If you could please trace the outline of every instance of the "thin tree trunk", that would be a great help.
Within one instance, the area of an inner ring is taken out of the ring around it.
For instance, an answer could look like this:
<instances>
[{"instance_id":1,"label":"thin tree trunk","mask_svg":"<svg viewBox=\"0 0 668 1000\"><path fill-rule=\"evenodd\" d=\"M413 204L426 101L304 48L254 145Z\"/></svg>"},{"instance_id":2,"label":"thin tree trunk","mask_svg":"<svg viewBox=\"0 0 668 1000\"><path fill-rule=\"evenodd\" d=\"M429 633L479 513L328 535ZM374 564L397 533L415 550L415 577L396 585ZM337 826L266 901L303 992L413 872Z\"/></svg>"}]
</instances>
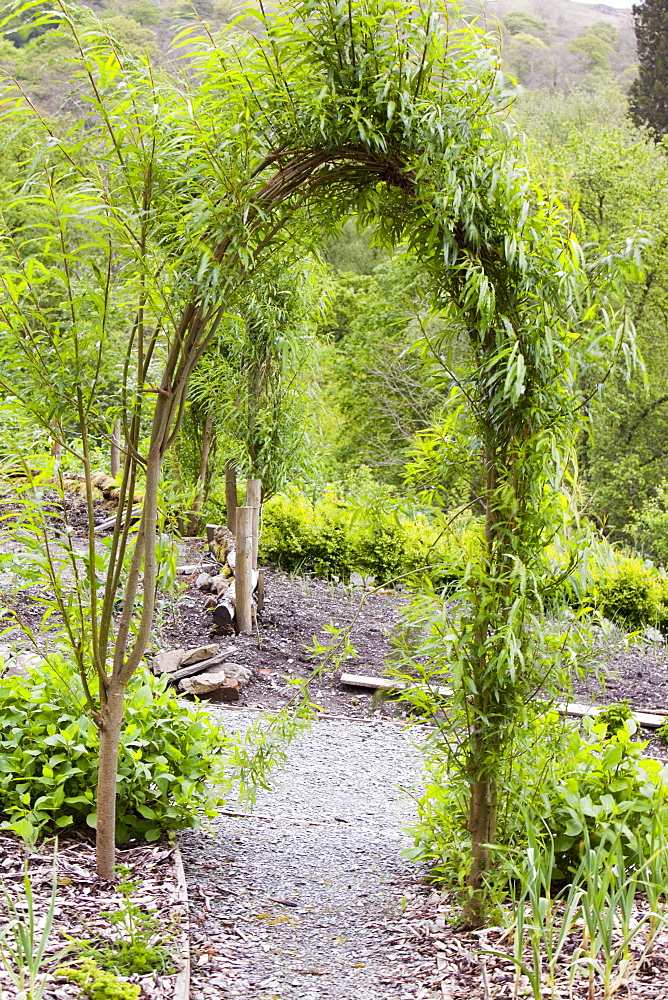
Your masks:
<instances>
[{"instance_id":1,"label":"thin tree trunk","mask_svg":"<svg viewBox=\"0 0 668 1000\"><path fill-rule=\"evenodd\" d=\"M207 415L203 429L201 451L197 490L192 505L190 518L186 530L187 535L196 535L201 519L200 515L205 496L209 461L213 436L213 417Z\"/></svg>"},{"instance_id":2,"label":"thin tree trunk","mask_svg":"<svg viewBox=\"0 0 668 1000\"><path fill-rule=\"evenodd\" d=\"M467 826L471 837L472 866L467 881L470 895L464 907L464 919L469 926L481 926L485 919L483 892L483 882L485 874L489 871L491 862L489 845L494 844L496 836L498 791L496 782L488 778L482 778L471 783Z\"/></svg>"},{"instance_id":3,"label":"thin tree trunk","mask_svg":"<svg viewBox=\"0 0 668 1000\"><path fill-rule=\"evenodd\" d=\"M117 478L120 471L120 452L121 430L121 422L119 418L115 421L111 437L110 464L110 473L113 478Z\"/></svg>"},{"instance_id":4,"label":"thin tree trunk","mask_svg":"<svg viewBox=\"0 0 668 1000\"><path fill-rule=\"evenodd\" d=\"M234 535L236 535L237 486L236 483L236 470L235 463L231 460L227 460L225 465L226 471L226 484L225 488L226 498L226 522L228 530Z\"/></svg>"},{"instance_id":5,"label":"thin tree trunk","mask_svg":"<svg viewBox=\"0 0 668 1000\"><path fill-rule=\"evenodd\" d=\"M99 762L97 792L96 869L99 876L108 881L113 881L115 877L115 842L116 786L120 738L122 723L125 688L118 680L113 678L106 695L106 702L99 715Z\"/></svg>"}]
</instances>

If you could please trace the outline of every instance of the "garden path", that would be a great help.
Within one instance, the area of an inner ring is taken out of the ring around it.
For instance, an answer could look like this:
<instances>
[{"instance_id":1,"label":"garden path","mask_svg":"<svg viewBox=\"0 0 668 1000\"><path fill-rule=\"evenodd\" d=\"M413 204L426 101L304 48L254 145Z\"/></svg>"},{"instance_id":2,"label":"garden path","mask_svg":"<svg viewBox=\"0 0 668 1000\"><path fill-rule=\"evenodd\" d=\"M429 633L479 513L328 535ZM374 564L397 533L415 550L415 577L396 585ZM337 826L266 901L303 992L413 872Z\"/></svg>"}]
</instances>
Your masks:
<instances>
[{"instance_id":1,"label":"garden path","mask_svg":"<svg viewBox=\"0 0 668 1000\"><path fill-rule=\"evenodd\" d=\"M421 761L412 740L418 735L391 721L364 722L349 719L320 721L293 742L274 790L261 792L253 817L220 816L209 831L182 833L180 840L190 892L193 952L192 999L247 997L269 1000L419 1000L438 996L432 923L436 900L423 882L424 868L401 857L401 849L411 842L401 829L416 816L412 799L398 788L417 784ZM226 728L245 725L254 713L224 709Z\"/></svg>"}]
</instances>

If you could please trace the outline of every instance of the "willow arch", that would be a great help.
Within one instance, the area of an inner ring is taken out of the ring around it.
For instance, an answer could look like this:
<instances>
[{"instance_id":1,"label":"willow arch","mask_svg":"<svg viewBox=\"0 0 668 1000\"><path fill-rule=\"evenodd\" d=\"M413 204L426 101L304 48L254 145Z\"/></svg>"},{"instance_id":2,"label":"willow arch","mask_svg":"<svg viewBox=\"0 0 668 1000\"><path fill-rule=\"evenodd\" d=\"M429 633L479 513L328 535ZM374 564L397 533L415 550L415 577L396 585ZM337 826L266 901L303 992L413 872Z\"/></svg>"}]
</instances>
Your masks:
<instances>
[{"instance_id":1,"label":"willow arch","mask_svg":"<svg viewBox=\"0 0 668 1000\"><path fill-rule=\"evenodd\" d=\"M266 20L261 38L230 31L221 38L183 36L194 62L189 82L177 81L124 54L94 18L62 5L61 23L78 45L90 116L67 131L69 145L57 135L59 128L21 99L10 110L51 140L49 167L56 181L97 209L92 227L121 274L133 272L137 293L132 330L140 386L124 400L126 454L137 452L145 391L154 399L142 519L117 627L111 615L125 541L117 520L118 551L93 637L91 655L101 685L98 814L98 871L107 878L113 874L115 776L125 687L146 651L154 612L155 558L153 547L162 459L177 431L190 375L225 316L266 259L353 212L376 227L382 241L407 244L423 266L447 325L466 337L471 362L458 384L476 427L483 484L484 525L463 581L454 630L442 639L455 690L453 709L466 750L472 854L470 920L481 919L480 890L496 828L498 762L546 664L530 650L545 595L562 569L550 571L542 550L564 522L563 487L572 467L575 379L582 364L596 366L630 336L617 300L624 265L636 252L630 246L589 265L571 230L568 215L530 176L520 138L506 120L494 45L479 28L458 18L454 4L408 4L394 0L297 0ZM131 507L136 469L126 461L122 497ZM158 343L163 354L159 383L148 380ZM136 630L130 631L140 585L145 595ZM15 253L14 268L25 280L25 261Z\"/></svg>"}]
</instances>

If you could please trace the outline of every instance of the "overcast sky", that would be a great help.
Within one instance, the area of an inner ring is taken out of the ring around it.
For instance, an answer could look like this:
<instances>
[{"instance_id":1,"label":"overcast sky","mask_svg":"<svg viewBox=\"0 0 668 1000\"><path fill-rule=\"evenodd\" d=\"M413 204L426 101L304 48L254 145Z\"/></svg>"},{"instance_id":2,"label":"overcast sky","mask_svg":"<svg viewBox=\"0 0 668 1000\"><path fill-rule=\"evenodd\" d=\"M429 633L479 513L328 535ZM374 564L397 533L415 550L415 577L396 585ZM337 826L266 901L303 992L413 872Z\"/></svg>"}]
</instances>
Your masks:
<instances>
[{"instance_id":1,"label":"overcast sky","mask_svg":"<svg viewBox=\"0 0 668 1000\"><path fill-rule=\"evenodd\" d=\"M633 3L638 1L636 0L602 0L608 6L619 8L630 9ZM578 3L586 2L591 3L593 0L574 0L574 2L580 2Z\"/></svg>"}]
</instances>

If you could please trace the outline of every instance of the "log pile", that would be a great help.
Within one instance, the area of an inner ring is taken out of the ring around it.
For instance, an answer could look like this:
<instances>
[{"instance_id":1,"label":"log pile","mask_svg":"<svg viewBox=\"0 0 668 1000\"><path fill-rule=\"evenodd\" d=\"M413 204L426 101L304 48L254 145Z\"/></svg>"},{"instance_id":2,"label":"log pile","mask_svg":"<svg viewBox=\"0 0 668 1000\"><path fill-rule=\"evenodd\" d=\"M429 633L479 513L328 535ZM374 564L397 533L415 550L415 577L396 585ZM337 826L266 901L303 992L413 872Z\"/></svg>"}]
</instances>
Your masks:
<instances>
[{"instance_id":1,"label":"log pile","mask_svg":"<svg viewBox=\"0 0 668 1000\"><path fill-rule=\"evenodd\" d=\"M253 674L249 668L230 659L234 655L235 647L229 646L222 649L215 643L188 649L182 648L162 651L153 659L152 670L157 675L167 675L168 682L176 687L181 693L208 697L212 700L227 702L238 700L241 689L247 684Z\"/></svg>"},{"instance_id":2,"label":"log pile","mask_svg":"<svg viewBox=\"0 0 668 1000\"><path fill-rule=\"evenodd\" d=\"M201 591L212 594L204 605L212 614L211 635L232 635L239 631L236 619L236 545L235 538L228 529L222 526L207 525L207 534L211 556L216 560L219 568L213 569L209 567L198 575L196 585ZM262 575L256 570L252 571L252 605L254 614L262 608Z\"/></svg>"}]
</instances>

